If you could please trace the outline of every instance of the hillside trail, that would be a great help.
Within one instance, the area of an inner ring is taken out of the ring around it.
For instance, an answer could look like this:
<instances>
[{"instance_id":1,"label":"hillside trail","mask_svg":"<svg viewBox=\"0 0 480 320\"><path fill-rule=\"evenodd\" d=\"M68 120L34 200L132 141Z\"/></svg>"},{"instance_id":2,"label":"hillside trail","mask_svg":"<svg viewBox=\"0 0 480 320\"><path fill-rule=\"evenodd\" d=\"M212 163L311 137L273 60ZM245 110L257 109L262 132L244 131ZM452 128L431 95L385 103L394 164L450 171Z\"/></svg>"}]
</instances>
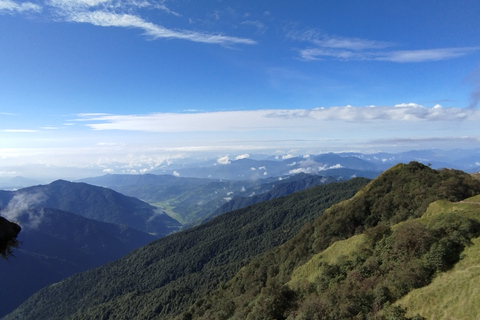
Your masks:
<instances>
[{"instance_id":1,"label":"hillside trail","mask_svg":"<svg viewBox=\"0 0 480 320\"><path fill-rule=\"evenodd\" d=\"M463 201L459 201L458 203L462 203L473 204L480 205L480 202L478 201L469 201L461 200Z\"/></svg>"}]
</instances>

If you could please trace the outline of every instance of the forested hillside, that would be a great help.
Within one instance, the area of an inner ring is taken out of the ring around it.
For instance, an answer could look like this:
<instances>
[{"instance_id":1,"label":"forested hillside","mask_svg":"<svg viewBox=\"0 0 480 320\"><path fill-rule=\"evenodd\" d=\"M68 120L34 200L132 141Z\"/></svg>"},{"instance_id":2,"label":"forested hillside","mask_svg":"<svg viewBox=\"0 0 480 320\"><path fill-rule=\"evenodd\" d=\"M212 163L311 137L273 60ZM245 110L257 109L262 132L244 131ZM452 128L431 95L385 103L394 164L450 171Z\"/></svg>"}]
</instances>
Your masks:
<instances>
[{"instance_id":1,"label":"forested hillside","mask_svg":"<svg viewBox=\"0 0 480 320\"><path fill-rule=\"evenodd\" d=\"M436 171L418 163L414 162L407 165L399 164L388 170L370 183L352 198L330 208L312 224L306 226L292 239L262 256L254 259L231 280L206 297L199 300L179 318L190 319L404 319L405 311L400 307L390 305L413 289L427 285L437 273L450 269L460 258L461 251L480 233L480 210L473 217L453 212L421 218L430 203L440 199L456 202L480 193L480 181L462 172L447 169Z\"/></svg>"},{"instance_id":2,"label":"forested hillside","mask_svg":"<svg viewBox=\"0 0 480 320\"><path fill-rule=\"evenodd\" d=\"M208 220L223 213L224 213L246 207L254 204L288 195L294 192L296 192L319 185L326 184L338 181L336 178L323 176L306 174L302 173L284 179L284 180L267 183L261 185L256 188L250 188L249 193L245 196L237 196L225 203L212 213L204 220ZM261 193L262 190L270 190L266 192Z\"/></svg>"},{"instance_id":3,"label":"forested hillside","mask_svg":"<svg viewBox=\"0 0 480 320\"><path fill-rule=\"evenodd\" d=\"M190 304L233 276L254 257L285 242L297 233L302 226L318 217L330 206L353 196L369 180L362 178L357 178L348 181L319 186L287 196L224 214L200 226L165 237L133 252L121 259L99 268L75 275L58 283L45 288L35 294L5 319L84 319L95 318L140 319L156 317L163 318L170 317L184 311Z\"/></svg>"},{"instance_id":4,"label":"forested hillside","mask_svg":"<svg viewBox=\"0 0 480 320\"><path fill-rule=\"evenodd\" d=\"M145 245L157 238L155 236L122 225L118 225L91 220L72 213L50 208L39 208L17 212L15 221L23 227L17 239L19 244L12 254L16 257L9 259L8 263L0 263L0 274L4 275L1 281L0 292L0 318L13 310L34 293L45 286L59 281L76 273L94 268L118 259L135 249Z\"/></svg>"}]
</instances>

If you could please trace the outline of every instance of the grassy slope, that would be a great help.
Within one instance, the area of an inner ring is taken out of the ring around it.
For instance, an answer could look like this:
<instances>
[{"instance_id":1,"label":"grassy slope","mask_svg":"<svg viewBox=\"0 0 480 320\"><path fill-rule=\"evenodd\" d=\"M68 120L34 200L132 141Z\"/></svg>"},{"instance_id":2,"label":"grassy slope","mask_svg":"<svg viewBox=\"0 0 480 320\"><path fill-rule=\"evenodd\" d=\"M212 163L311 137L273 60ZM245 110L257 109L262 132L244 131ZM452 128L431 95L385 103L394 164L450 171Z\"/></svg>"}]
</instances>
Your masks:
<instances>
[{"instance_id":1,"label":"grassy slope","mask_svg":"<svg viewBox=\"0 0 480 320\"><path fill-rule=\"evenodd\" d=\"M293 271L291 280L286 284L292 288L297 288L306 281L312 283L320 276L324 269L323 266L326 264L336 264L342 259L348 259L357 251L364 241L364 235L360 234L347 239L338 241L334 243L322 252L315 255L307 262Z\"/></svg>"},{"instance_id":2,"label":"grassy slope","mask_svg":"<svg viewBox=\"0 0 480 320\"><path fill-rule=\"evenodd\" d=\"M453 269L437 275L430 285L412 291L396 303L407 310L406 317L412 317L417 314L432 320L446 320L453 319L476 320L480 315L480 237L472 240L472 245L464 250L463 254L464 258L457 263ZM322 252L315 255L307 262L293 271L291 280L286 284L294 290L307 283L313 283L321 276L326 264L335 264L342 260L349 260L359 251L365 239L365 235L361 234L334 243ZM436 201L431 204L424 215L416 220L426 225L436 216L451 212L480 221L480 195L455 203L443 200ZM406 222L402 222L391 227L393 231Z\"/></svg>"},{"instance_id":3,"label":"grassy slope","mask_svg":"<svg viewBox=\"0 0 480 320\"><path fill-rule=\"evenodd\" d=\"M428 319L437 320L462 319L467 320L477 320L480 314L480 237L472 240L472 245L463 251L463 259L457 263L453 269L439 274L430 285L412 291L396 303L407 310L407 318L418 314ZM315 255L307 262L293 271L292 279L286 284L295 290L306 282L313 283L321 276L325 264L336 264L342 259L349 259L358 252L366 237L362 234L334 243L324 251ZM436 216L451 212L480 221L480 195L458 202L452 202L441 200L434 202L429 206L425 214L417 220L425 225ZM391 227L392 229L396 229L405 222L402 222Z\"/></svg>"},{"instance_id":4,"label":"grassy slope","mask_svg":"<svg viewBox=\"0 0 480 320\"><path fill-rule=\"evenodd\" d=\"M463 253L464 258L456 264L452 270L439 275L433 280L431 284L425 287L413 290L398 302L399 305L407 309L407 317L417 313L428 319L436 320L445 319L454 319L475 320L479 318L480 312L480 238L477 238L472 241L473 245L466 248ZM438 201L432 204L428 209L426 214L421 218L426 219L432 216L453 211L460 214L480 221L480 196L476 196L459 203L452 203L445 201Z\"/></svg>"}]
</instances>

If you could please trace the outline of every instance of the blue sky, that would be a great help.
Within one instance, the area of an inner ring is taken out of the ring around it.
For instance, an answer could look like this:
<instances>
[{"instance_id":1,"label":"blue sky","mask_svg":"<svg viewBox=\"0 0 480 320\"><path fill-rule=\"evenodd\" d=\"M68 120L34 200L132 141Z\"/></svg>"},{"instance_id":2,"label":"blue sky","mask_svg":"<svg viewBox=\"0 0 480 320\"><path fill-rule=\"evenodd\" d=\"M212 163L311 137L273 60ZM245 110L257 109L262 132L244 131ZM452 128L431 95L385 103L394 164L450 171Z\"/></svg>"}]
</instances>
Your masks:
<instances>
[{"instance_id":1,"label":"blue sky","mask_svg":"<svg viewBox=\"0 0 480 320\"><path fill-rule=\"evenodd\" d=\"M28 164L104 168L105 172L116 172L117 168L137 168L146 172L166 163L197 154L233 157L249 153L298 154L338 151L399 151L411 149L477 147L480 141L478 101L480 97L480 2L472 0L414 1L238 1L62 0L28 1L0 0L0 167ZM0 170L0 175L14 174L12 170Z\"/></svg>"}]
</instances>

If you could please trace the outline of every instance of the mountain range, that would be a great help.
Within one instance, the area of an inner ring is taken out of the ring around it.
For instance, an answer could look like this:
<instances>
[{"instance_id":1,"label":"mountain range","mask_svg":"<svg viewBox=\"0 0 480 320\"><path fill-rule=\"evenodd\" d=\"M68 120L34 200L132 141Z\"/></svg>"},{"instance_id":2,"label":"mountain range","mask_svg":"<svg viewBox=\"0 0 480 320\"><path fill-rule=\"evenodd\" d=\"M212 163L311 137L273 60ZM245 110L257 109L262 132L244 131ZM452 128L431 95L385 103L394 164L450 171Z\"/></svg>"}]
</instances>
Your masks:
<instances>
[{"instance_id":1,"label":"mountain range","mask_svg":"<svg viewBox=\"0 0 480 320\"><path fill-rule=\"evenodd\" d=\"M233 181L225 180L177 177L170 175L155 175L151 174L135 175L114 175L108 174L103 176L84 179L80 181L86 183L99 186L103 186L129 196L135 197L156 206L178 220L186 227L194 225L207 220L219 214L232 210L237 209L263 201L279 197L314 186L344 180L332 177L300 173L294 175L290 175L284 178L279 177L251 180Z\"/></svg>"},{"instance_id":2,"label":"mountain range","mask_svg":"<svg viewBox=\"0 0 480 320\"><path fill-rule=\"evenodd\" d=\"M157 174L174 172L182 177L189 177L238 180L255 179L289 175L301 172L346 179L356 176L361 177L374 178L383 171L398 163L406 163L413 161L422 163L436 169L445 168L451 168L471 173L480 171L480 149L464 150L460 149L451 150L430 149L432 150L416 150L397 153L374 152L370 153L347 152L341 153L328 153L316 155L308 155L303 157L285 156L281 157L271 156L252 155L248 158L235 160L222 159L214 160L195 165L177 167L173 164L157 172L151 172Z\"/></svg>"},{"instance_id":3,"label":"mountain range","mask_svg":"<svg viewBox=\"0 0 480 320\"><path fill-rule=\"evenodd\" d=\"M439 149L419 150L414 150L397 153L375 152L364 153L356 152L326 153L301 156L295 156L287 154L275 156L258 154L252 154L240 156L230 159L226 157L207 159L183 158L160 164L156 168L137 166L131 168L126 163L110 163L108 170L104 167L74 168L34 165L36 166L12 166L3 168L4 173L0 180L0 189L14 190L43 183L48 183L59 178L73 180L99 176L106 172L138 175L138 172L145 172L157 175L169 174L186 178L190 177L231 180L251 180L291 175L299 172L328 176L348 178L355 176L373 178L383 171L398 163L407 163L411 161L417 161L436 169L443 168L452 168L471 173L480 171L480 149L465 149L443 150Z\"/></svg>"},{"instance_id":4,"label":"mountain range","mask_svg":"<svg viewBox=\"0 0 480 320\"><path fill-rule=\"evenodd\" d=\"M361 187L368 183L368 179L359 178L347 181L318 186L280 198L260 203L250 207L226 213L196 227L156 240L116 261L99 268L80 273L41 290L28 299L19 309L5 319L22 318L65 319L69 317L91 318L89 308L104 310L106 318L109 313L123 314L122 308L127 306L127 302L135 305L128 307L133 313L123 315L124 320L128 318L143 317L139 310L143 310L149 314L169 315L182 311L197 298L201 297L220 283L229 279L246 263L253 257L281 244L297 233L304 224L310 222L333 204L350 197ZM81 314L83 310L89 314Z\"/></svg>"},{"instance_id":5,"label":"mountain range","mask_svg":"<svg viewBox=\"0 0 480 320\"><path fill-rule=\"evenodd\" d=\"M118 260L96 269L77 274L38 292L4 319L84 319L91 318L114 319L323 319L422 319L431 313L416 306L412 315L409 307L414 304L398 300L416 290L435 285L446 271L460 269L457 276L478 258L470 253L463 264L462 252L473 252L480 232L480 210L479 206L480 180L460 171L448 169L436 170L416 162L394 165L372 181L361 178L319 186L222 214L196 227L156 240ZM457 309L444 307L447 318L458 318ZM425 304L434 298L425 290L422 297ZM464 282L477 283L479 279L473 274ZM467 304L474 307L477 300L471 298ZM472 313L467 319L477 319L479 314Z\"/></svg>"},{"instance_id":6,"label":"mountain range","mask_svg":"<svg viewBox=\"0 0 480 320\"><path fill-rule=\"evenodd\" d=\"M58 281L75 273L90 269L120 258L133 250L169 233L177 231L180 224L162 213L159 209L139 200L106 188L83 183L59 180L46 185L40 185L13 191L0 190L0 213L22 225L23 229L18 239L21 245L15 251L15 258L6 264L0 265L0 271L11 276L3 281L0 290L0 317L11 311L32 294L44 286ZM100 182L129 190L134 190L150 199L156 195L162 197L178 197L186 199L197 199L189 206L194 207L203 197L207 198L211 193L222 201L227 188L232 187L232 182L224 182L208 179L196 179L182 178L166 175L107 175L102 177L87 179L92 182ZM257 192L258 196L249 197L237 203L237 198L231 199L230 204L238 208L267 199L275 198L316 185L334 182L336 179L300 174L284 180L268 179L277 183L263 181L239 183L233 186L239 189L247 185L249 194ZM206 201L202 207L205 212L213 213L217 207ZM159 224L162 220L152 221L152 215L158 216L160 212L167 224ZM13 285L16 289L14 294L9 290ZM156 231L154 236L144 231ZM260 193L271 190L265 194Z\"/></svg>"}]
</instances>

